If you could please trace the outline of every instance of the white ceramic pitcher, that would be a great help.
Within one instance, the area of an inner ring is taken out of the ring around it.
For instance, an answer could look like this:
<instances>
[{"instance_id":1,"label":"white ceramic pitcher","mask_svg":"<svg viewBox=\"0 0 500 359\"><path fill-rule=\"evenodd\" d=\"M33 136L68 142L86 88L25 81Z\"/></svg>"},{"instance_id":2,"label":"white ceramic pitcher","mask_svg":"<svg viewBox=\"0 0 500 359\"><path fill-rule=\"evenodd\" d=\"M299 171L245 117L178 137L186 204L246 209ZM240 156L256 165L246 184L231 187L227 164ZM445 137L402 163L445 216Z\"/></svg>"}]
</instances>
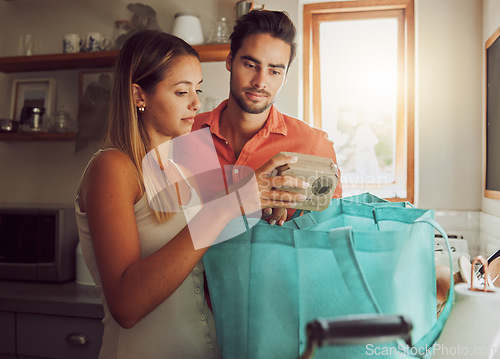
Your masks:
<instances>
[{"instance_id":1,"label":"white ceramic pitcher","mask_svg":"<svg viewBox=\"0 0 500 359\"><path fill-rule=\"evenodd\" d=\"M204 37L199 16L187 13L177 13L175 16L172 30L172 34L181 38L192 46L204 44Z\"/></svg>"}]
</instances>

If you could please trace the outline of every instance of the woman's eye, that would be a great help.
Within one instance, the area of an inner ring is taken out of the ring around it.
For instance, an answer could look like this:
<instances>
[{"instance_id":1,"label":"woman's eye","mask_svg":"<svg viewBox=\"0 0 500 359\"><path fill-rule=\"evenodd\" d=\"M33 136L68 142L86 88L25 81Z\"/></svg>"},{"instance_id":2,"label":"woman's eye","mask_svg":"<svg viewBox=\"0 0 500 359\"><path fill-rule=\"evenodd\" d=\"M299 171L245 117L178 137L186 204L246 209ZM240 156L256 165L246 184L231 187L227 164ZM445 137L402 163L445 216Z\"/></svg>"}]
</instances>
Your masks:
<instances>
[{"instance_id":1,"label":"woman's eye","mask_svg":"<svg viewBox=\"0 0 500 359\"><path fill-rule=\"evenodd\" d=\"M187 92L183 92L179 91L175 93L179 96L183 96L187 94Z\"/></svg>"},{"instance_id":2,"label":"woman's eye","mask_svg":"<svg viewBox=\"0 0 500 359\"><path fill-rule=\"evenodd\" d=\"M201 94L203 91L201 89L197 89L199 90L196 90L197 94Z\"/></svg>"}]
</instances>

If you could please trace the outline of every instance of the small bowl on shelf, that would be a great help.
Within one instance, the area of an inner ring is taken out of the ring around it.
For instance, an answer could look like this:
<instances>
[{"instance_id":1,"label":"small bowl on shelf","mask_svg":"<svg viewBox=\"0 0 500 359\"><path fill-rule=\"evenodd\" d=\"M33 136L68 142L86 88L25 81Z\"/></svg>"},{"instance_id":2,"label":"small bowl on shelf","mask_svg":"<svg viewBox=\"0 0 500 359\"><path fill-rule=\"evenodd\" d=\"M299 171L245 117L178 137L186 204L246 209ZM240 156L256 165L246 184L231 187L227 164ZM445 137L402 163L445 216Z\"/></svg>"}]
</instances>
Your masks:
<instances>
[{"instance_id":1,"label":"small bowl on shelf","mask_svg":"<svg viewBox=\"0 0 500 359\"><path fill-rule=\"evenodd\" d=\"M8 132L6 133L13 132L18 132L19 128L19 121L17 121L9 119L0 119L0 132Z\"/></svg>"}]
</instances>

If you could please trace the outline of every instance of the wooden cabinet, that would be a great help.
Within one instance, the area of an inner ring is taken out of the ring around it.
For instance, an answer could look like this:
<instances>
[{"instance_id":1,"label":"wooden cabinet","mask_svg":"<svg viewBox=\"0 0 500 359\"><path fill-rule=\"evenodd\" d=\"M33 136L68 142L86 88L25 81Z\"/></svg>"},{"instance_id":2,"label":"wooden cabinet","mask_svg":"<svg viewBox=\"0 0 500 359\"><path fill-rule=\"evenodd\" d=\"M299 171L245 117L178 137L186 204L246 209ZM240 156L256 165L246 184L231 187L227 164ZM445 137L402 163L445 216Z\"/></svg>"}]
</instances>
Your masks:
<instances>
[{"instance_id":1,"label":"wooden cabinet","mask_svg":"<svg viewBox=\"0 0 500 359\"><path fill-rule=\"evenodd\" d=\"M97 319L51 316L47 315L18 313L16 323L17 354L20 359L26 358L79 359L88 359L97 358L100 348L103 331L103 327L101 321Z\"/></svg>"},{"instance_id":2,"label":"wooden cabinet","mask_svg":"<svg viewBox=\"0 0 500 359\"><path fill-rule=\"evenodd\" d=\"M101 320L93 318L81 318L36 314L5 312L0 312L0 359L12 359L16 358L23 359L47 358L56 359L96 359L100 350L103 327Z\"/></svg>"},{"instance_id":3,"label":"wooden cabinet","mask_svg":"<svg viewBox=\"0 0 500 359\"><path fill-rule=\"evenodd\" d=\"M16 358L15 337L15 314L8 312L0 312L0 359L5 359Z\"/></svg>"},{"instance_id":4,"label":"wooden cabinet","mask_svg":"<svg viewBox=\"0 0 500 359\"><path fill-rule=\"evenodd\" d=\"M81 358L90 359L96 359L100 349L103 331L102 319L104 315L104 311L99 292L94 286L80 285L74 282L54 283L19 281L6 281L0 280L0 359L33 359L37 358L52 359L77 359Z\"/></svg>"},{"instance_id":5,"label":"wooden cabinet","mask_svg":"<svg viewBox=\"0 0 500 359\"><path fill-rule=\"evenodd\" d=\"M101 52L65 54L54 54L27 56L22 56L6 57L0 58L0 72L7 73L45 71L52 71L78 69L101 68L109 68L113 66L119 51L103 51ZM76 136L71 133L0 133L0 140L10 140L14 141L25 140L73 140ZM199 55L202 62L226 61L225 60L229 52L229 44L215 44L213 45L207 45L193 46Z\"/></svg>"}]
</instances>

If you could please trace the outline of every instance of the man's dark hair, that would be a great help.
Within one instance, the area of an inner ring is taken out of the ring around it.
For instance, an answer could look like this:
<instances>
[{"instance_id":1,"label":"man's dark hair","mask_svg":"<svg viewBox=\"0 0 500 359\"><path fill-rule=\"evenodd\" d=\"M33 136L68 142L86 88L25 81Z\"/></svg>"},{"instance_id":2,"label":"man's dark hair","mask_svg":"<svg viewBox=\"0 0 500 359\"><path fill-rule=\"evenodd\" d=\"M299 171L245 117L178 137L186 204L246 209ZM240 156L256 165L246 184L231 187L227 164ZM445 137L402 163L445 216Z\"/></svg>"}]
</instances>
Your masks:
<instances>
[{"instance_id":1,"label":"man's dark hair","mask_svg":"<svg viewBox=\"0 0 500 359\"><path fill-rule=\"evenodd\" d=\"M230 49L233 58L241 47L246 37L256 34L269 34L274 37L282 40L290 45L290 56L288 68L295 57L296 49L296 45L294 41L296 30L294 25L288 16L286 12L279 11L259 10L253 10L237 19L232 33L230 37L231 43Z\"/></svg>"}]
</instances>

